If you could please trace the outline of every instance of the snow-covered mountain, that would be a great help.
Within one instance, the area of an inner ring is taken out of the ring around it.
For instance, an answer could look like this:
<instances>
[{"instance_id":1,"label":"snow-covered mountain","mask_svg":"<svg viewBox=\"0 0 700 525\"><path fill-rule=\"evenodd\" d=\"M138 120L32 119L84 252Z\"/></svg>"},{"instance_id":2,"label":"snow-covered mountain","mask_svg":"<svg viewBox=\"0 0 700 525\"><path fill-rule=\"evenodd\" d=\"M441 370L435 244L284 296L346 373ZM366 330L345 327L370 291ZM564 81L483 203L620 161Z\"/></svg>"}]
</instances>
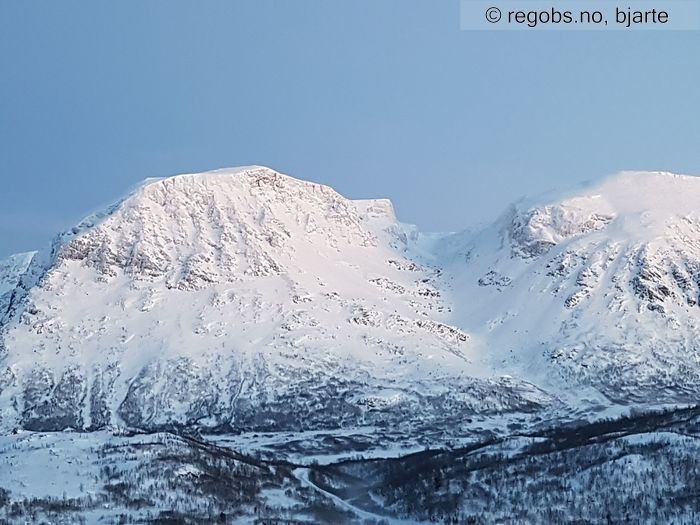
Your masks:
<instances>
[{"instance_id":1,"label":"snow-covered mountain","mask_svg":"<svg viewBox=\"0 0 700 525\"><path fill-rule=\"evenodd\" d=\"M94 429L112 425L151 429L191 426L221 430L326 428L332 426L444 421L489 411L534 411L552 402L552 398L531 384L497 374L474 375L469 335L449 323L451 308L435 284L440 272L425 254L430 239L397 222L389 201L349 201L327 187L297 180L265 168L251 167L148 181L123 200L59 236L48 253L37 255L25 275L22 293L16 293L2 333L3 348L0 393L1 426L39 430Z\"/></svg>"},{"instance_id":2,"label":"snow-covered mountain","mask_svg":"<svg viewBox=\"0 0 700 525\"><path fill-rule=\"evenodd\" d=\"M213 431L296 430L357 426L380 426L469 429L470 416L497 413L552 415L632 404L687 402L697 393L700 376L698 337L700 274L700 179L661 173L623 173L566 195L518 202L491 226L477 233L427 235L397 221L389 200L351 201L325 186L297 180L260 166L148 180L124 199L57 237L50 250L14 257L0 266L0 312L3 316L0 345L0 427L38 430L93 429L115 426L150 430L189 427Z\"/></svg>"},{"instance_id":3,"label":"snow-covered mountain","mask_svg":"<svg viewBox=\"0 0 700 525\"><path fill-rule=\"evenodd\" d=\"M443 246L447 273L452 277L450 303L455 310L450 322L469 333L480 355L493 367L527 379L574 402L586 399L594 400L598 391L608 399L602 402L635 403L687 402L696 398L700 383L700 178L665 173L625 172L585 186L567 195L522 201L512 206L495 224L469 239L459 235L445 239Z\"/></svg>"},{"instance_id":4,"label":"snow-covered mountain","mask_svg":"<svg viewBox=\"0 0 700 525\"><path fill-rule=\"evenodd\" d=\"M0 261L0 522L111 522L266 523L283 518L305 523L552 522L580 521L697 523L697 492L700 409L694 405L700 385L700 179L664 173L622 173L563 194L519 201L486 229L452 234L426 234L397 221L389 200L352 201L325 186L297 180L258 166L145 181L125 198L58 236L49 248Z\"/></svg>"}]
</instances>

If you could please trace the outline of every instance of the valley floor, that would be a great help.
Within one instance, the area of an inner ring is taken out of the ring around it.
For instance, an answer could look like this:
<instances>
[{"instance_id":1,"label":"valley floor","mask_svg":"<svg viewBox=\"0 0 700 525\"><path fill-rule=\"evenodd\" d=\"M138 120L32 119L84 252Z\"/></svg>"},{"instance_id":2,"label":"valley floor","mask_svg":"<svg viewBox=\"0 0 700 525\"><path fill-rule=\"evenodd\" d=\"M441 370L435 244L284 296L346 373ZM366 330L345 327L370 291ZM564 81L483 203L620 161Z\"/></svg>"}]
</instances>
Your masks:
<instances>
[{"instance_id":1,"label":"valley floor","mask_svg":"<svg viewBox=\"0 0 700 525\"><path fill-rule=\"evenodd\" d=\"M119 435L106 432L19 433L0 437L0 523L289 523L476 523L665 523L688 524L700 522L700 408L693 407L627 416L583 424L572 424L502 436L494 435L467 443L454 443L431 449L409 441L388 447L380 436L381 448L371 446L372 428L297 434L230 436L189 436L166 433Z\"/></svg>"}]
</instances>

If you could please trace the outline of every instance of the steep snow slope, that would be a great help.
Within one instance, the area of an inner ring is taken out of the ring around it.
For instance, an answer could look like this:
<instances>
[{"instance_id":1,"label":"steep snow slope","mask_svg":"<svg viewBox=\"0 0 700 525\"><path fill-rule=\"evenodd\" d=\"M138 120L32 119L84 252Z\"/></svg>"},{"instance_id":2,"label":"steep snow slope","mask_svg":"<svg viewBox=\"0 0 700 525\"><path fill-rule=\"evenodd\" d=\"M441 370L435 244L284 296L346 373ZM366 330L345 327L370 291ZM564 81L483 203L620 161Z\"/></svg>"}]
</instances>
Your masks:
<instances>
[{"instance_id":1,"label":"steep snow slope","mask_svg":"<svg viewBox=\"0 0 700 525\"><path fill-rule=\"evenodd\" d=\"M472 342L491 367L530 379L548 389L554 389L573 402L585 397L595 403L597 390L616 402L638 402L691 401L700 389L700 209L700 178L662 173L626 172L587 186L565 197L552 197L516 203L493 225L476 235L454 235L444 240L442 249L447 261L447 280L455 310L452 322L472 335Z\"/></svg>"},{"instance_id":2,"label":"steep snow slope","mask_svg":"<svg viewBox=\"0 0 700 525\"><path fill-rule=\"evenodd\" d=\"M349 201L327 187L297 180L265 168L251 167L147 181L128 197L57 238L50 252L38 258L30 273L36 281L3 329L4 354L0 379L0 426L32 429L97 428L115 424L150 429L188 425L224 430L306 428L364 424L430 424L437 421L460 423L468 412L537 410L552 400L536 387L510 378L473 377L474 359L469 335L446 322L450 309L434 284L440 270L421 262L418 252L430 244L413 229L397 223L389 201Z\"/></svg>"}]
</instances>

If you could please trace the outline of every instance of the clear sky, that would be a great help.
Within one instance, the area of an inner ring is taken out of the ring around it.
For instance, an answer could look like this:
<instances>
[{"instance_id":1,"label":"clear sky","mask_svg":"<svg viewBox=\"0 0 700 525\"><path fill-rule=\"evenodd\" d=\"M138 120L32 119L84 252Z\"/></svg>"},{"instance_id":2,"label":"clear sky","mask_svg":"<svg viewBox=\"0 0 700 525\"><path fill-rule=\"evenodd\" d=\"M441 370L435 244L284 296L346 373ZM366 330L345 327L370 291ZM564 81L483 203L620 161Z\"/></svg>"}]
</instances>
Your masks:
<instances>
[{"instance_id":1,"label":"clear sky","mask_svg":"<svg viewBox=\"0 0 700 525\"><path fill-rule=\"evenodd\" d=\"M458 230L478 220L492 218L517 197L577 183L622 169L658 169L700 174L700 32L468 32L459 30L459 3L455 0L201 0L70 1L0 0L0 256L43 246L57 232L122 194L143 178L247 164L265 164L290 175L328 184L350 198L390 197L402 221L416 223L426 230Z\"/></svg>"}]
</instances>

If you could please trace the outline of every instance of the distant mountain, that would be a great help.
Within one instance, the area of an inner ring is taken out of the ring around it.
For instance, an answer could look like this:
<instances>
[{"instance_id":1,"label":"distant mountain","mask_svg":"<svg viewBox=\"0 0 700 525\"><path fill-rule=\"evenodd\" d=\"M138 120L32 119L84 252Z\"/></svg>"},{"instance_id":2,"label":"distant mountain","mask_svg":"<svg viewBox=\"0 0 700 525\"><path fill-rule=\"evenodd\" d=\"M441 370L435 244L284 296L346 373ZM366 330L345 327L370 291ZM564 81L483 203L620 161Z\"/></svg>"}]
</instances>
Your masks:
<instances>
[{"instance_id":1,"label":"distant mountain","mask_svg":"<svg viewBox=\"0 0 700 525\"><path fill-rule=\"evenodd\" d=\"M123 199L56 237L49 248L0 261L0 521L210 523L356 523L489 522L554 523L580 520L694 523L700 512L696 502L700 414L696 404L700 385L700 178L663 173L625 172L567 193L521 200L482 231L430 235L397 221L389 200L350 201L329 188L255 166L146 181Z\"/></svg>"},{"instance_id":2,"label":"distant mountain","mask_svg":"<svg viewBox=\"0 0 700 525\"><path fill-rule=\"evenodd\" d=\"M383 424L423 424L460 425L465 414L537 411L553 402L553 398L529 383L497 374L475 374L469 334L450 324L452 306L442 298L439 269L425 247L433 240L396 221L391 204L385 200L349 201L327 187L290 178L265 168L253 167L147 181L126 198L58 237L49 252L37 256L26 272L33 277L7 309L12 311L2 330L3 347L0 401L2 427L38 430L95 429L113 426L153 430L188 426L220 431L301 429Z\"/></svg>"},{"instance_id":3,"label":"distant mountain","mask_svg":"<svg viewBox=\"0 0 700 525\"><path fill-rule=\"evenodd\" d=\"M567 195L520 202L512 206L496 223L473 237L449 236L444 242L444 268L451 277L449 301L454 310L449 322L470 334L489 367L523 377L572 403L584 400L621 404L695 402L700 387L700 178L662 173L626 172L586 186Z\"/></svg>"}]
</instances>

